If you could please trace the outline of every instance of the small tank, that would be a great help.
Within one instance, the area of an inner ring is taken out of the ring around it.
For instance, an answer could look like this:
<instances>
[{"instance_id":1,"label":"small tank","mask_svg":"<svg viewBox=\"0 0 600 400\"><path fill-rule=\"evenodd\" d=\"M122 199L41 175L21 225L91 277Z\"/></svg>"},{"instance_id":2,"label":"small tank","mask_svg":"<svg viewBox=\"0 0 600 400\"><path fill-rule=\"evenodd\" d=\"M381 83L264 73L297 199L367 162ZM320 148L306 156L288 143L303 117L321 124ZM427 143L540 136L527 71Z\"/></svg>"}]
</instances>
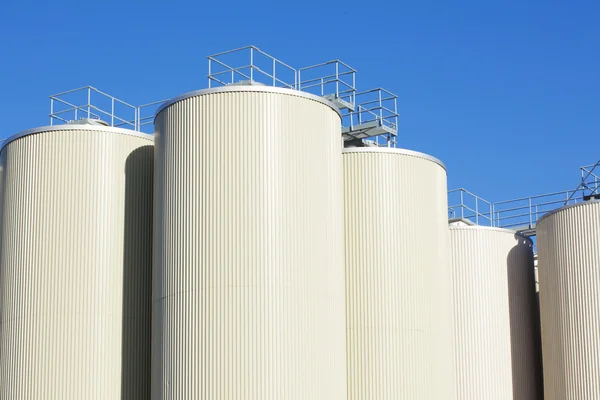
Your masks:
<instances>
[{"instance_id":1,"label":"small tank","mask_svg":"<svg viewBox=\"0 0 600 400\"><path fill-rule=\"evenodd\" d=\"M348 381L349 400L455 399L455 382L453 348L452 303L452 287L448 256L447 197L446 171L442 162L426 154L402 149L370 147L344 148L342 154L344 171L345 193L346 270Z\"/></svg>"},{"instance_id":2,"label":"small tank","mask_svg":"<svg viewBox=\"0 0 600 400\"><path fill-rule=\"evenodd\" d=\"M510 230L479 226L450 226L450 256L453 282L455 345L458 399L519 399L542 400L541 361L538 318L534 273L532 244L531 240Z\"/></svg>"},{"instance_id":3,"label":"small tank","mask_svg":"<svg viewBox=\"0 0 600 400\"><path fill-rule=\"evenodd\" d=\"M600 201L592 200L560 208L545 215L537 222L537 246L539 262L540 308L541 314L544 367L544 387L546 400L571 399L600 399L600 380L598 376L598 356L600 352L600 303L597 296L600 290Z\"/></svg>"},{"instance_id":4,"label":"small tank","mask_svg":"<svg viewBox=\"0 0 600 400\"><path fill-rule=\"evenodd\" d=\"M150 397L150 368L153 152L153 137L132 131L109 127L99 121L83 120L75 123L37 128L17 134L4 142L0 151L0 291L2 298L0 305L0 398L13 400L80 399L141 399Z\"/></svg>"},{"instance_id":5,"label":"small tank","mask_svg":"<svg viewBox=\"0 0 600 400\"><path fill-rule=\"evenodd\" d=\"M156 188L153 341L153 395L157 398L178 398L208 400L240 398L300 400L314 399L347 400L346 391L343 213L343 190L341 156L341 121L339 111L327 100L301 91L256 85L229 85L185 94L161 106L156 115Z\"/></svg>"}]
</instances>

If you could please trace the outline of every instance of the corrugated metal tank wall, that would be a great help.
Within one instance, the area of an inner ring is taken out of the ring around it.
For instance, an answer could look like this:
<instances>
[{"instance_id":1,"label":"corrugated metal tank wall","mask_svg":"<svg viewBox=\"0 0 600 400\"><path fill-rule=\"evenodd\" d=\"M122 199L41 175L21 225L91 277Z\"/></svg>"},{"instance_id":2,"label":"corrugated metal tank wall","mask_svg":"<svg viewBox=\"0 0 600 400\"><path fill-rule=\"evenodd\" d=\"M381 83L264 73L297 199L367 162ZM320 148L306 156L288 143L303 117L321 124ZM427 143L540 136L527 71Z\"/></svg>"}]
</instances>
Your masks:
<instances>
[{"instance_id":1,"label":"corrugated metal tank wall","mask_svg":"<svg viewBox=\"0 0 600 400\"><path fill-rule=\"evenodd\" d=\"M532 245L531 241L508 230L477 226L450 227L450 254L453 277L455 341L458 398L468 400L505 400L509 399L534 400L542 398L539 329L536 323L537 313Z\"/></svg>"},{"instance_id":2,"label":"corrugated metal tank wall","mask_svg":"<svg viewBox=\"0 0 600 400\"><path fill-rule=\"evenodd\" d=\"M153 141L122 129L73 125L63 125L25 132L4 146L0 155L1 182L0 209L2 216L0 249L0 399L77 399L142 399L150 396L151 258L152 225Z\"/></svg>"},{"instance_id":3,"label":"corrugated metal tank wall","mask_svg":"<svg viewBox=\"0 0 600 400\"><path fill-rule=\"evenodd\" d=\"M345 186L347 329L348 378L349 400L375 399L382 400L414 399L429 400L455 399L455 382L453 350L451 276L448 257L447 196L446 172L440 161L423 154L399 149L373 148L344 149L343 158Z\"/></svg>"},{"instance_id":4,"label":"corrugated metal tank wall","mask_svg":"<svg viewBox=\"0 0 600 400\"><path fill-rule=\"evenodd\" d=\"M321 399L346 400L343 216L343 192L341 162L340 116L331 104L318 97L291 90L252 86L232 86L187 94L163 106L155 121L157 137L154 292L153 391L154 399L186 398L211 400L230 399L293 400Z\"/></svg>"},{"instance_id":5,"label":"corrugated metal tank wall","mask_svg":"<svg viewBox=\"0 0 600 400\"><path fill-rule=\"evenodd\" d=\"M540 296L544 366L544 379L545 399L550 400L579 399L600 399L600 299L600 202L595 201L566 207L546 215L537 223L537 246L539 261Z\"/></svg>"}]
</instances>

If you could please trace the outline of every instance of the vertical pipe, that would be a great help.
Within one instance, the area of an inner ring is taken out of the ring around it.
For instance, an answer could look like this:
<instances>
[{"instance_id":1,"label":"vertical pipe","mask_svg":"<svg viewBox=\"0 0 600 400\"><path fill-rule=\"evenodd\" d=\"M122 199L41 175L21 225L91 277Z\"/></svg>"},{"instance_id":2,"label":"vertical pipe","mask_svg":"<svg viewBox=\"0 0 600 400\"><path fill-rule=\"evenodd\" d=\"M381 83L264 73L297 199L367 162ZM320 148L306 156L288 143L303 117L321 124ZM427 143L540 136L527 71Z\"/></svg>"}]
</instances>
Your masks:
<instances>
[{"instance_id":1,"label":"vertical pipe","mask_svg":"<svg viewBox=\"0 0 600 400\"><path fill-rule=\"evenodd\" d=\"M362 122L362 115L361 108L363 107L359 106L358 105L359 110L358 108L358 120L359 126Z\"/></svg>"}]
</instances>

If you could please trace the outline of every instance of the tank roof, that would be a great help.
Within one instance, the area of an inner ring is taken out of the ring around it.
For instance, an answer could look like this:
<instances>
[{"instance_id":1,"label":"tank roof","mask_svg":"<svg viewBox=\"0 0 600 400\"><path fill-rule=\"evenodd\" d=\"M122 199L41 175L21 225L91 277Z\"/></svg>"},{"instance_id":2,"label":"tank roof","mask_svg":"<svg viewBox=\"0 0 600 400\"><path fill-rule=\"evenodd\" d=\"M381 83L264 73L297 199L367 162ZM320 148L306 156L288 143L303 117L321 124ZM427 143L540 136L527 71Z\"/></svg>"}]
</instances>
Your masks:
<instances>
[{"instance_id":1,"label":"tank roof","mask_svg":"<svg viewBox=\"0 0 600 400\"><path fill-rule=\"evenodd\" d=\"M70 124L65 124L39 127L23 131L13 135L4 140L0 146L0 151L11 142L23 137L40 133L58 131L81 130L118 133L120 134L138 137L144 139L154 142L154 136L137 131L121 128L99 125L68 123Z\"/></svg>"},{"instance_id":2,"label":"tank roof","mask_svg":"<svg viewBox=\"0 0 600 400\"><path fill-rule=\"evenodd\" d=\"M448 226L450 230L477 230L494 231L496 232L512 234L519 237L528 240L533 246L533 242L531 238L518 232L514 230L503 228L489 226L475 225L463 225L461 226L457 225Z\"/></svg>"},{"instance_id":3,"label":"tank roof","mask_svg":"<svg viewBox=\"0 0 600 400\"><path fill-rule=\"evenodd\" d=\"M442 161L437 158L427 154L411 150L398 148L382 147L352 147L350 148L343 148L342 153L391 153L410 156L427 160L435 163L441 166L446 171L446 166Z\"/></svg>"},{"instance_id":4,"label":"tank roof","mask_svg":"<svg viewBox=\"0 0 600 400\"><path fill-rule=\"evenodd\" d=\"M590 200L588 201L584 201L573 204L566 205L558 208L554 210L550 211L537 220L537 224L538 224L544 219L552 215L565 210L572 208L599 203L600 203L600 200Z\"/></svg>"},{"instance_id":5,"label":"tank roof","mask_svg":"<svg viewBox=\"0 0 600 400\"><path fill-rule=\"evenodd\" d=\"M155 114L155 119L161 111L177 102L190 98L200 96L218 93L237 92L258 92L282 94L304 98L318 102L328 106L336 112L341 118L341 112L332 102L322 97L313 94L292 89L258 85L229 85L225 86L198 90L186 93L169 100L162 104L157 110Z\"/></svg>"}]
</instances>

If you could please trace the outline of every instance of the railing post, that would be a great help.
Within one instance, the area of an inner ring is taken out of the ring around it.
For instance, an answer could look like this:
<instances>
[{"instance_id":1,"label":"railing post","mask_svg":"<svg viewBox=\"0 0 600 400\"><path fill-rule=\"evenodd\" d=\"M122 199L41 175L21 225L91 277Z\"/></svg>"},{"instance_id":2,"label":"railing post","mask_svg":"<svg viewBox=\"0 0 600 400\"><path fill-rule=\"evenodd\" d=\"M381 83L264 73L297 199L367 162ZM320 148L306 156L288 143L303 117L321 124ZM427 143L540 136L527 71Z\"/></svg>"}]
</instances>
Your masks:
<instances>
[{"instance_id":1,"label":"railing post","mask_svg":"<svg viewBox=\"0 0 600 400\"><path fill-rule=\"evenodd\" d=\"M477 196L474 196L475 200L475 208L476 224L479 225L478 221L479 215L478 207L479 199Z\"/></svg>"},{"instance_id":2,"label":"railing post","mask_svg":"<svg viewBox=\"0 0 600 400\"><path fill-rule=\"evenodd\" d=\"M276 86L276 62L277 61L273 60L273 72L272 70L273 76L273 86Z\"/></svg>"},{"instance_id":3,"label":"railing post","mask_svg":"<svg viewBox=\"0 0 600 400\"><path fill-rule=\"evenodd\" d=\"M398 127L398 120L397 103L397 97L394 97L394 118L395 128L397 131Z\"/></svg>"},{"instance_id":4,"label":"railing post","mask_svg":"<svg viewBox=\"0 0 600 400\"><path fill-rule=\"evenodd\" d=\"M212 79L211 74L212 76L211 69L211 59L209 56L208 61L208 88L211 88Z\"/></svg>"},{"instance_id":5,"label":"railing post","mask_svg":"<svg viewBox=\"0 0 600 400\"><path fill-rule=\"evenodd\" d=\"M335 70L336 86L335 97L338 98L339 96L339 64L336 60L335 65Z\"/></svg>"},{"instance_id":6,"label":"railing post","mask_svg":"<svg viewBox=\"0 0 600 400\"><path fill-rule=\"evenodd\" d=\"M253 78L253 71L254 67L253 62L253 49L254 48L250 47L250 80L252 84Z\"/></svg>"},{"instance_id":7,"label":"railing post","mask_svg":"<svg viewBox=\"0 0 600 400\"><path fill-rule=\"evenodd\" d=\"M380 122L383 126L383 111L382 100L381 89L379 89L378 92L379 102L379 106Z\"/></svg>"},{"instance_id":8,"label":"railing post","mask_svg":"<svg viewBox=\"0 0 600 400\"><path fill-rule=\"evenodd\" d=\"M111 98L111 126L114 126L114 113L115 103L114 98Z\"/></svg>"},{"instance_id":9,"label":"railing post","mask_svg":"<svg viewBox=\"0 0 600 400\"><path fill-rule=\"evenodd\" d=\"M90 116L91 98L91 90L88 86L87 93L87 117L89 120ZM114 103L114 100L113 101Z\"/></svg>"},{"instance_id":10,"label":"railing post","mask_svg":"<svg viewBox=\"0 0 600 400\"><path fill-rule=\"evenodd\" d=\"M529 228L531 228L533 227L532 216L532 204L531 197L528 198L529 208Z\"/></svg>"},{"instance_id":11,"label":"railing post","mask_svg":"<svg viewBox=\"0 0 600 400\"><path fill-rule=\"evenodd\" d=\"M53 112L54 114L53 110L54 106L53 108L54 99L51 97L50 96L51 101L50 112L50 124L52 127L53 123Z\"/></svg>"},{"instance_id":12,"label":"railing post","mask_svg":"<svg viewBox=\"0 0 600 400\"><path fill-rule=\"evenodd\" d=\"M461 214L461 218L464 218L464 206L463 195L463 191L464 190L460 189L460 202Z\"/></svg>"}]
</instances>

